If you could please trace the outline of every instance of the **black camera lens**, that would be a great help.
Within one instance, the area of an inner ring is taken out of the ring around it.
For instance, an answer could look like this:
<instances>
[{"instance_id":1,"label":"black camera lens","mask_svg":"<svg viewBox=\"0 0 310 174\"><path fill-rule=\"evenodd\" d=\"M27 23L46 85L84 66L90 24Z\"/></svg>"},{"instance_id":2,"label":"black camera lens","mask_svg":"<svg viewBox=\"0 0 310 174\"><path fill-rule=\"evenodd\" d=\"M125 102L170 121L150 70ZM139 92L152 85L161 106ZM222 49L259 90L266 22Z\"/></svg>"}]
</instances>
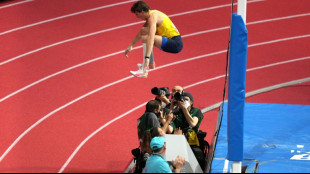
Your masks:
<instances>
[{"instance_id":1,"label":"black camera lens","mask_svg":"<svg viewBox=\"0 0 310 174\"><path fill-rule=\"evenodd\" d=\"M156 87L154 87L153 89L152 87L151 93L155 95L160 95L160 89Z\"/></svg>"},{"instance_id":2,"label":"black camera lens","mask_svg":"<svg viewBox=\"0 0 310 174\"><path fill-rule=\"evenodd\" d=\"M177 101L182 101L183 100L183 96L178 92L176 94L175 92L174 99Z\"/></svg>"},{"instance_id":3,"label":"black camera lens","mask_svg":"<svg viewBox=\"0 0 310 174\"><path fill-rule=\"evenodd\" d=\"M157 96L162 95L164 95L168 98L170 95L169 88L167 87L157 88L159 87L155 87L153 88L152 88L151 92L152 94Z\"/></svg>"}]
</instances>

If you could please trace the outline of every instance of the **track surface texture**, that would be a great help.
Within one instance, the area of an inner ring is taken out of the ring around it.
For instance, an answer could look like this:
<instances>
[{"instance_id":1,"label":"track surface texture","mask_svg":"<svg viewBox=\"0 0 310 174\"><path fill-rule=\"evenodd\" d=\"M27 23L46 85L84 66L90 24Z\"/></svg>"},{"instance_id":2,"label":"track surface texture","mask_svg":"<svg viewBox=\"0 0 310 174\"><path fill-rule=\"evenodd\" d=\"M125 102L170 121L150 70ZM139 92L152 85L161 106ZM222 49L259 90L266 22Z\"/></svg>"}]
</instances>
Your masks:
<instances>
[{"instance_id":1,"label":"track surface texture","mask_svg":"<svg viewBox=\"0 0 310 174\"><path fill-rule=\"evenodd\" d=\"M198 0L194 1L182 0L146 0L152 9L157 9L169 15L183 37L184 48L180 54L168 54L154 47L154 56L157 68L149 72L148 79L132 77L129 70L137 70L136 64L142 61L142 43L138 43L127 59L124 55L125 50L144 23L129 11L135 1L117 0L1 0L0 5L0 40L1 44L0 59L0 143L0 172L124 172L133 158L130 151L138 146L137 129L137 119L143 114L146 102L154 98L150 91L154 87L171 87L181 85L194 96L194 106L202 109L222 101L225 77L226 54L229 37L229 30L231 14L231 0ZM265 0L253 1L249 0L247 7L247 24L249 41L246 82L246 93L274 85L310 77L310 0ZM304 82L246 98L246 102L300 104L310 105L310 82ZM200 129L207 132L206 141L212 142L217 116L217 108L205 113ZM237 8L235 0L234 13Z\"/></svg>"}]
</instances>

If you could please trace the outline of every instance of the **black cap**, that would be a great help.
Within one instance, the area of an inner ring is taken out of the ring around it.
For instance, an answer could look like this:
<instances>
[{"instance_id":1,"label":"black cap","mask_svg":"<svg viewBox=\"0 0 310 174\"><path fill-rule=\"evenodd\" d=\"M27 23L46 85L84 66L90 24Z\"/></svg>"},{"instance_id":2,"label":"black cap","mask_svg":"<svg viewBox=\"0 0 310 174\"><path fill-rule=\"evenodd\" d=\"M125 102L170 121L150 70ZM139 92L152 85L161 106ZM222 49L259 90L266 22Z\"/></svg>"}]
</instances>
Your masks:
<instances>
[{"instance_id":1,"label":"black cap","mask_svg":"<svg viewBox=\"0 0 310 174\"><path fill-rule=\"evenodd\" d=\"M192 102L194 102L193 97L190 93L186 92L184 92L183 96L186 96L190 98Z\"/></svg>"}]
</instances>

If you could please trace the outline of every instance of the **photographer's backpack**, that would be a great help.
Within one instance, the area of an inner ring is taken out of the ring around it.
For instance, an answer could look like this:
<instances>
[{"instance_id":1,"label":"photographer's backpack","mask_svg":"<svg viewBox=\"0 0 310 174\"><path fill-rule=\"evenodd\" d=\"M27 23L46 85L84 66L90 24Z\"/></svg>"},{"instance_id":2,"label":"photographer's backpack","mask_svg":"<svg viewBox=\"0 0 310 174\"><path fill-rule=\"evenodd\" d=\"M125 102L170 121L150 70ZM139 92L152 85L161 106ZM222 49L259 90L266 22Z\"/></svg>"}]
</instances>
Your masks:
<instances>
[{"instance_id":1,"label":"photographer's backpack","mask_svg":"<svg viewBox=\"0 0 310 174\"><path fill-rule=\"evenodd\" d=\"M207 133L200 130L199 130L197 134L197 135L199 142L199 146L196 145L192 145L190 146L197 160L200 165L201 169L204 171L205 170L206 158L210 148L209 144L204 138L206 137Z\"/></svg>"},{"instance_id":2,"label":"photographer's backpack","mask_svg":"<svg viewBox=\"0 0 310 174\"><path fill-rule=\"evenodd\" d=\"M134 173L142 173L143 170L145 166L146 162L145 158L144 160L144 155L141 151L140 148L137 148L132 150L132 154L134 157L135 167Z\"/></svg>"}]
</instances>

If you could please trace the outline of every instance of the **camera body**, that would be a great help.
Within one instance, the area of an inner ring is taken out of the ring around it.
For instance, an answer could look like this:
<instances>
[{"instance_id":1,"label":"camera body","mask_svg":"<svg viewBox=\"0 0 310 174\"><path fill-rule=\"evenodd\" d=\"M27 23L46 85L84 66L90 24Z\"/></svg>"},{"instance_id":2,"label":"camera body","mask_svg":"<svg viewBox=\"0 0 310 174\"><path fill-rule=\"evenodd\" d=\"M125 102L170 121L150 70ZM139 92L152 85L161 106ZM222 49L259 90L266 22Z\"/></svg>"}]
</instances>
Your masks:
<instances>
[{"instance_id":1,"label":"camera body","mask_svg":"<svg viewBox=\"0 0 310 174\"><path fill-rule=\"evenodd\" d=\"M176 105L178 101L184 101L184 94L183 96L184 92L183 90L182 93L176 92L173 97L175 101L174 100L174 105ZM180 108L178 107L172 110L172 111L174 115L177 115L181 113L182 112Z\"/></svg>"},{"instance_id":2,"label":"camera body","mask_svg":"<svg viewBox=\"0 0 310 174\"><path fill-rule=\"evenodd\" d=\"M158 88L159 87L154 87L153 89L152 87L151 93L157 96L164 95L165 95L168 99L170 95L169 88L168 87L164 87Z\"/></svg>"},{"instance_id":3,"label":"camera body","mask_svg":"<svg viewBox=\"0 0 310 174\"><path fill-rule=\"evenodd\" d=\"M173 109L172 110L168 108L163 108L163 112L166 116L167 115L171 112L174 114L172 115L178 115L180 113L180 109L179 108Z\"/></svg>"}]
</instances>

